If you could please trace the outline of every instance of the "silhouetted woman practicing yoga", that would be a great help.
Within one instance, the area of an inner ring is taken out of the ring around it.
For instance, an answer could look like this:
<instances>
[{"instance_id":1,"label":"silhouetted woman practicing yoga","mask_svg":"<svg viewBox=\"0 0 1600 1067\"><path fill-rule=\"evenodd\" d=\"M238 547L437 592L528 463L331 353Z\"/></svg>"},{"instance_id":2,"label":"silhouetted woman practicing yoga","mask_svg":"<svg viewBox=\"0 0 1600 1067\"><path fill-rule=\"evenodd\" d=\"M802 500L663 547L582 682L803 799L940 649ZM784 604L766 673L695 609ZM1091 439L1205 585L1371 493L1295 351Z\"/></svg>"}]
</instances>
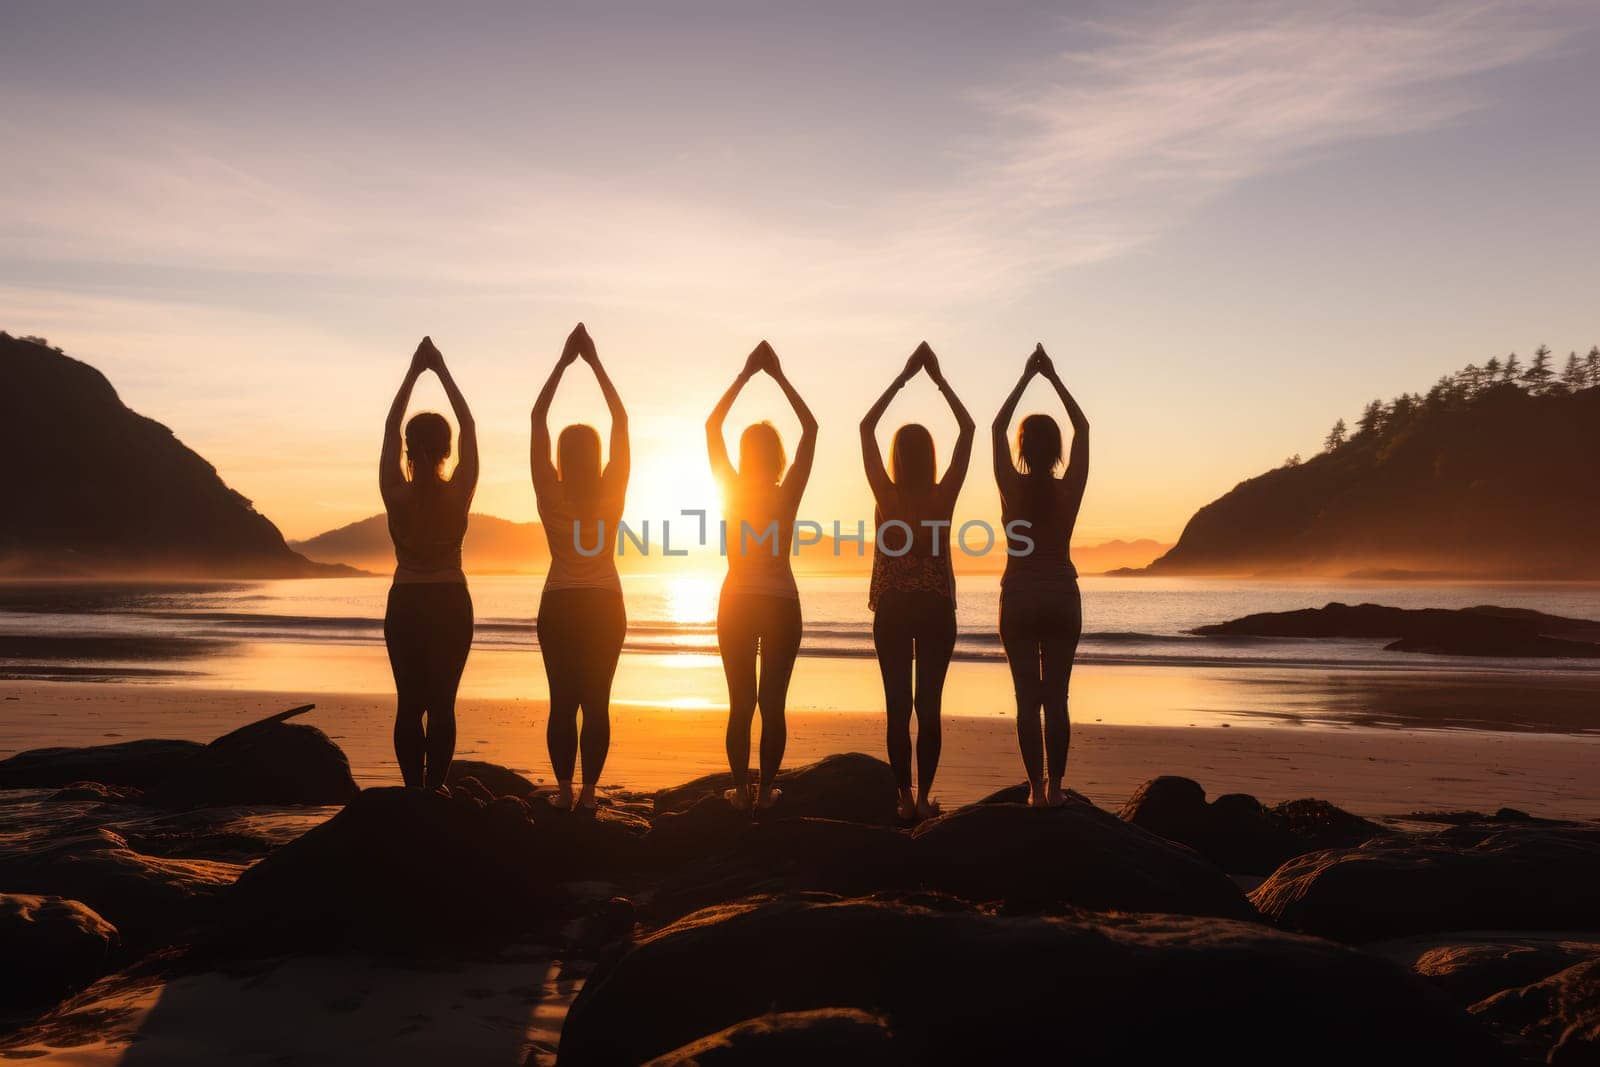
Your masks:
<instances>
[{"instance_id":1,"label":"silhouetted woman practicing yoga","mask_svg":"<svg viewBox=\"0 0 1600 1067\"><path fill-rule=\"evenodd\" d=\"M876 536L868 605L874 612L873 636L885 692L888 754L899 792L898 811L903 820L932 817L939 809L930 795L940 756L942 691L956 636L954 581L951 559L952 513L969 466L975 422L943 376L933 351L923 342L859 424L867 480L874 494ZM960 426L956 446L944 478L938 478L934 440L926 427L912 422L897 429L892 442L890 468L886 471L876 435L877 425L894 397L921 370L925 370L946 401ZM914 710L918 723L916 789L913 793L910 722Z\"/></svg>"},{"instance_id":2,"label":"silhouetted woman practicing yoga","mask_svg":"<svg viewBox=\"0 0 1600 1067\"><path fill-rule=\"evenodd\" d=\"M1068 693L1073 662L1082 627L1082 611L1076 573L1070 559L1070 542L1086 485L1089 457L1089 423L1040 344L1028 360L1024 372L992 424L993 461L1007 533L1008 556L1002 582L999 630L1013 679L1017 708L1018 741L1030 785L1030 805L1056 806L1064 802L1062 788L1070 737ZM1061 477L1054 475L1062 456L1061 432L1055 420L1041 413L1025 416L1018 431L1018 464L1013 464L1006 434L1022 393L1035 374L1050 382L1065 407L1074 430L1069 461Z\"/></svg>"},{"instance_id":3,"label":"silhouetted woman practicing yoga","mask_svg":"<svg viewBox=\"0 0 1600 1067\"><path fill-rule=\"evenodd\" d=\"M407 787L443 789L455 746L455 698L473 636L473 609L461 563L461 548L479 472L478 449L473 416L431 338L423 338L386 419L378 476L397 562L386 610L384 632L398 698L393 740L398 764ZM457 465L448 479L442 469L452 452L449 422L435 412L415 414L404 426L405 469L401 469L402 421L417 379L429 369L440 378L459 427L460 449Z\"/></svg>"},{"instance_id":4,"label":"silhouetted woman practicing yoga","mask_svg":"<svg viewBox=\"0 0 1600 1067\"><path fill-rule=\"evenodd\" d=\"M769 808L780 795L773 785L786 745L785 707L788 686L801 638L801 606L790 560L794 521L812 467L817 433L817 421L781 369L776 353L764 340L749 356L742 371L718 403L705 424L711 466L724 498L724 532L728 569L718 604L717 635L729 692L730 710L725 744L735 787L726 794L735 807L746 811L752 804L749 777L750 733L757 706L762 720L756 807ZM784 449L776 429L768 422L751 425L741 434L738 469L730 463L723 436L723 422L742 389L755 374L765 371L774 379L802 423L802 436L795 458L786 475Z\"/></svg>"},{"instance_id":5,"label":"silhouetted woman practicing yoga","mask_svg":"<svg viewBox=\"0 0 1600 1067\"><path fill-rule=\"evenodd\" d=\"M610 737L609 704L612 684L626 630L626 616L614 548L630 471L628 419L619 396L601 362L582 322L572 332L557 363L538 396L532 412L531 470L538 511L552 555L538 610L537 631L551 698L546 740L558 787L557 806L572 809L575 764L581 750L583 782L577 805L590 811L596 807L596 789L608 752ZM564 371L579 358L591 366L611 415L609 459L602 471L599 433L589 425L569 425L559 435L556 463L551 462L548 411ZM581 737L577 724L582 709Z\"/></svg>"}]
</instances>

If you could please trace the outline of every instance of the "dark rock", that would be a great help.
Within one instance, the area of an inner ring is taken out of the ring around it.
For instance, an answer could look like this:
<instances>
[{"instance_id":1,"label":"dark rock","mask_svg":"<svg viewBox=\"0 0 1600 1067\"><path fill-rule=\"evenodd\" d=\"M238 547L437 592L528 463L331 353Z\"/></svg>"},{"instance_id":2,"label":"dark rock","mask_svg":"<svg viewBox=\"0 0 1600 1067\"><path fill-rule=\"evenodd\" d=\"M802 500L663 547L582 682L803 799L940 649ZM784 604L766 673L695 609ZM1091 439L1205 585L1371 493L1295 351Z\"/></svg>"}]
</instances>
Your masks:
<instances>
[{"instance_id":1,"label":"dark rock","mask_svg":"<svg viewBox=\"0 0 1600 1067\"><path fill-rule=\"evenodd\" d=\"M891 1032L881 1017L854 1009L826 1008L809 1011L769 1014L740 1023L649 1061L649 1067L808 1067L824 1062L869 1063L890 1066L908 1062L894 1043Z\"/></svg>"},{"instance_id":2,"label":"dark rock","mask_svg":"<svg viewBox=\"0 0 1600 1067\"><path fill-rule=\"evenodd\" d=\"M754 824L749 814L735 810L719 795L705 794L688 807L656 815L645 843L651 865L661 869L669 869L685 863L699 862L731 852L753 829Z\"/></svg>"},{"instance_id":3,"label":"dark rock","mask_svg":"<svg viewBox=\"0 0 1600 1067\"><path fill-rule=\"evenodd\" d=\"M1592 925L1600 911L1600 829L1502 823L1454 828L1433 834L1381 837L1359 847L1316 852L1287 861L1250 895L1261 913L1285 928L1348 941L1370 941L1445 930L1497 930L1580 929Z\"/></svg>"},{"instance_id":4,"label":"dark rock","mask_svg":"<svg viewBox=\"0 0 1600 1067\"><path fill-rule=\"evenodd\" d=\"M0 957L7 962L0 970L0 1013L46 1005L85 985L109 970L121 942L116 929L83 903L59 897L0 893Z\"/></svg>"},{"instance_id":5,"label":"dark rock","mask_svg":"<svg viewBox=\"0 0 1600 1067\"><path fill-rule=\"evenodd\" d=\"M1551 1065L1589 1065L1600 1063L1600 957L1574 965L1540 981L1496 994L1471 1007L1472 1013Z\"/></svg>"},{"instance_id":6,"label":"dark rock","mask_svg":"<svg viewBox=\"0 0 1600 1067\"><path fill-rule=\"evenodd\" d=\"M536 787L523 775L494 763L467 759L457 759L452 762L446 777L446 786L454 789L459 782L468 778L474 778L494 797L508 796L526 799L536 792Z\"/></svg>"},{"instance_id":7,"label":"dark rock","mask_svg":"<svg viewBox=\"0 0 1600 1067\"><path fill-rule=\"evenodd\" d=\"M927 909L900 903L788 899L736 902L697 913L640 940L599 966L571 1007L559 1051L562 1064L640 1063L763 1014L853 1008L885 1019L908 1062L953 1063L1030 1063L1052 1048L1082 1063L1210 1062L1276 1064L1292 1053L1294 1062L1324 1064L1359 1062L1476 1064L1500 1062L1496 1043L1420 980L1383 960L1329 942L1287 934L1257 924L1176 916L1135 916L1088 921Z\"/></svg>"},{"instance_id":8,"label":"dark rock","mask_svg":"<svg viewBox=\"0 0 1600 1067\"><path fill-rule=\"evenodd\" d=\"M1364 946L1366 950L1386 957L1422 976L1444 991L1453 1001L1465 1007L1503 990L1535 983L1584 960L1600 957L1600 932L1544 935L1470 931L1428 935Z\"/></svg>"},{"instance_id":9,"label":"dark rock","mask_svg":"<svg viewBox=\"0 0 1600 1067\"><path fill-rule=\"evenodd\" d=\"M234 882L242 868L235 864L204 860L179 860L145 855L130 848L120 834L101 829L55 837L28 849L0 854L0 884L18 893L58 896L82 902L114 925L129 948L142 949L169 943L180 931L207 920L220 893Z\"/></svg>"},{"instance_id":10,"label":"dark rock","mask_svg":"<svg viewBox=\"0 0 1600 1067\"><path fill-rule=\"evenodd\" d=\"M917 882L912 860L912 840L906 833L886 827L819 819L792 819L752 825L724 857L709 856L684 864L678 874L663 881L655 892L650 912L659 919L675 917L711 904L761 893L816 891L853 895L914 888Z\"/></svg>"},{"instance_id":11,"label":"dark rock","mask_svg":"<svg viewBox=\"0 0 1600 1067\"><path fill-rule=\"evenodd\" d=\"M1203 787L1189 778L1165 775L1143 783L1123 806L1119 817L1167 839L1189 846L1229 873L1268 875L1289 857L1316 850L1360 844L1385 832L1383 828L1319 800L1299 800L1269 808L1247 794L1226 794L1207 804Z\"/></svg>"},{"instance_id":12,"label":"dark rock","mask_svg":"<svg viewBox=\"0 0 1600 1067\"><path fill-rule=\"evenodd\" d=\"M176 740L146 739L99 746L46 748L25 751L0 762L0 788L63 788L85 782L96 782L108 785L147 788L168 777L205 746L195 742Z\"/></svg>"},{"instance_id":13,"label":"dark rock","mask_svg":"<svg viewBox=\"0 0 1600 1067\"><path fill-rule=\"evenodd\" d=\"M538 862L547 876L561 881L582 880L629 880L636 876L644 865L646 835L651 825L642 817L603 806L592 812L562 811L536 801L527 806L532 813L537 831L535 841Z\"/></svg>"},{"instance_id":14,"label":"dark rock","mask_svg":"<svg viewBox=\"0 0 1600 1067\"><path fill-rule=\"evenodd\" d=\"M975 802L979 804L1026 804L1030 793L1030 789L1026 781L998 790Z\"/></svg>"},{"instance_id":15,"label":"dark rock","mask_svg":"<svg viewBox=\"0 0 1600 1067\"><path fill-rule=\"evenodd\" d=\"M1354 606L1333 602L1321 608L1261 613L1195 629L1194 633L1210 636L1262 636L1267 637L1392 639L1386 650L1451 655L1600 658L1600 645L1594 642L1600 631L1600 621L1559 617L1528 610L1485 606L1457 609L1403 609L1367 603Z\"/></svg>"},{"instance_id":16,"label":"dark rock","mask_svg":"<svg viewBox=\"0 0 1600 1067\"><path fill-rule=\"evenodd\" d=\"M144 792L136 787L111 785L90 781L74 783L57 791L48 798L53 801L87 801L97 803L119 803L136 802L142 798Z\"/></svg>"},{"instance_id":17,"label":"dark rock","mask_svg":"<svg viewBox=\"0 0 1600 1067\"><path fill-rule=\"evenodd\" d=\"M975 902L1000 902L1016 910L1047 910L1070 907L1098 910L1151 911L1250 919L1256 914L1231 879L1194 852L1120 820L1074 793L1067 804L1054 809L1036 809L1008 803L968 806L920 825L913 833L913 862L922 886Z\"/></svg>"},{"instance_id":18,"label":"dark rock","mask_svg":"<svg viewBox=\"0 0 1600 1067\"><path fill-rule=\"evenodd\" d=\"M763 817L778 818L808 817L887 826L897 825L896 787L892 771L886 762L860 753L843 753L828 756L815 763L779 772L776 783L783 796L769 813L763 813ZM726 772L706 776L656 794L655 807L657 814L683 812L708 796L720 798L732 785L732 776Z\"/></svg>"},{"instance_id":19,"label":"dark rock","mask_svg":"<svg viewBox=\"0 0 1600 1067\"><path fill-rule=\"evenodd\" d=\"M326 947L343 944L405 949L442 945L479 937L502 939L522 930L548 883L535 824L421 790L393 787L364 790L336 816L277 850L243 874L224 902L225 940L263 945Z\"/></svg>"},{"instance_id":20,"label":"dark rock","mask_svg":"<svg viewBox=\"0 0 1600 1067\"><path fill-rule=\"evenodd\" d=\"M240 804L327 805L347 803L358 791L346 756L328 736L314 726L270 719L244 727L210 743L145 794L147 802L167 806L192 806Z\"/></svg>"}]
</instances>

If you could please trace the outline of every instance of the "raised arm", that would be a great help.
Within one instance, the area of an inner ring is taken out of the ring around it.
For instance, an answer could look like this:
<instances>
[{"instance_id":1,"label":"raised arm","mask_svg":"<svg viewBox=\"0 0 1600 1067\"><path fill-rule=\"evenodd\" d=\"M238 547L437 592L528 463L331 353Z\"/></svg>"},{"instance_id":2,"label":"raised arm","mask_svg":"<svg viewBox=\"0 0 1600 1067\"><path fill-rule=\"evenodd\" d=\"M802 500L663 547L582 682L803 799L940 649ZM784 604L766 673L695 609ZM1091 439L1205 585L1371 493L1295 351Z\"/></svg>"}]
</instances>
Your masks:
<instances>
[{"instance_id":1,"label":"raised arm","mask_svg":"<svg viewBox=\"0 0 1600 1067\"><path fill-rule=\"evenodd\" d=\"M1089 464L1089 424L1085 414L1058 375L1053 364L1040 345L1036 353L1041 359L1041 373L1052 386L1066 410L1073 429L1073 438L1069 453L1068 466L1061 479L1074 515L1086 488Z\"/></svg>"},{"instance_id":2,"label":"raised arm","mask_svg":"<svg viewBox=\"0 0 1600 1067\"><path fill-rule=\"evenodd\" d=\"M908 359L905 365L861 420L860 427L860 438L866 476L880 510L893 491L893 484L886 470L876 432L879 422L896 395L915 375L922 365L923 352L927 347L924 342Z\"/></svg>"},{"instance_id":3,"label":"raised arm","mask_svg":"<svg viewBox=\"0 0 1600 1067\"><path fill-rule=\"evenodd\" d=\"M631 468L631 460L628 418L625 408L613 383L600 361L593 341L581 322L576 329L581 333L580 355L589 365L594 374L607 406L611 422L608 459L604 474L605 483L620 491L626 488Z\"/></svg>"},{"instance_id":4,"label":"raised arm","mask_svg":"<svg viewBox=\"0 0 1600 1067\"><path fill-rule=\"evenodd\" d=\"M431 364L439 378L458 425L458 461L451 478L451 484L461 489L469 501L474 493L479 475L479 453L474 420L466 401L446 365L442 355L429 339L424 339L432 359Z\"/></svg>"},{"instance_id":5,"label":"raised arm","mask_svg":"<svg viewBox=\"0 0 1600 1067\"><path fill-rule=\"evenodd\" d=\"M939 482L940 493L953 504L955 497L958 496L968 470L975 432L975 424L969 412L944 377L936 356L928 348L923 364L937 388L946 401L958 423L958 438L944 477Z\"/></svg>"},{"instance_id":6,"label":"raised arm","mask_svg":"<svg viewBox=\"0 0 1600 1067\"><path fill-rule=\"evenodd\" d=\"M767 358L767 370L782 391L801 424L801 438L793 461L782 483L785 496L796 506L807 485L813 464L819 424L806 403L785 375L775 353L766 342L761 342Z\"/></svg>"},{"instance_id":7,"label":"raised arm","mask_svg":"<svg viewBox=\"0 0 1600 1067\"><path fill-rule=\"evenodd\" d=\"M1029 357L1021 376L994 419L991 430L992 435L993 465L996 481L1003 491L1015 482L1018 473L1011 456L1007 434L1018 404L1031 378L1041 370L1036 355Z\"/></svg>"},{"instance_id":8,"label":"raised arm","mask_svg":"<svg viewBox=\"0 0 1600 1067\"><path fill-rule=\"evenodd\" d=\"M731 481L736 473L729 458L724 437L724 423L729 412L746 384L763 366L762 351L765 341L748 356L745 364L733 382L716 404L705 425L708 454L713 473L718 482L725 484Z\"/></svg>"},{"instance_id":9,"label":"raised arm","mask_svg":"<svg viewBox=\"0 0 1600 1067\"><path fill-rule=\"evenodd\" d=\"M405 482L405 477L400 465L403 448L402 425L416 382L428 366L426 349L431 347L431 341L425 337L415 350L404 378L393 400L385 421L384 435L380 455L379 486L384 502L388 507L394 495Z\"/></svg>"},{"instance_id":10,"label":"raised arm","mask_svg":"<svg viewBox=\"0 0 1600 1067\"><path fill-rule=\"evenodd\" d=\"M581 323L569 334L556 364L550 373L537 397L531 413L530 469L536 496L545 496L554 490L557 480L557 473L551 458L551 442L548 421L549 411L565 370L577 359L580 347L579 333L583 328Z\"/></svg>"}]
</instances>

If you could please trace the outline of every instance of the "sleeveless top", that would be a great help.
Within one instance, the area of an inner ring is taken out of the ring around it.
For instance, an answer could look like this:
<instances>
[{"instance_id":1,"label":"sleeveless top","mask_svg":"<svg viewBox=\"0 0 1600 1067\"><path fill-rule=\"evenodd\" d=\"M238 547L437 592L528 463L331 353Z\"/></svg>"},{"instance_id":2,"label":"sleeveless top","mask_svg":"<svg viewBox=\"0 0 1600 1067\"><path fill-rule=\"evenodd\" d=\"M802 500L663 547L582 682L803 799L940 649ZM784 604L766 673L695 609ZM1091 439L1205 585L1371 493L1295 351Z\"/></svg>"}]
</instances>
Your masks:
<instances>
[{"instance_id":1,"label":"sleeveless top","mask_svg":"<svg viewBox=\"0 0 1600 1067\"><path fill-rule=\"evenodd\" d=\"M1077 573L1070 557L1070 534L1060 516L1060 492L1058 484L1051 484L1044 516L1032 516L1026 512L1028 489L1024 475L1017 484L1014 496L1002 491L1002 520L1007 528L1017 519L1028 519L1032 526L1022 531L1033 543L1031 551L1025 555L1012 554L1025 548L1025 542L1006 534L1008 553L1001 581L1002 590L1026 587L1041 593L1077 591Z\"/></svg>"},{"instance_id":2,"label":"sleeveless top","mask_svg":"<svg viewBox=\"0 0 1600 1067\"><path fill-rule=\"evenodd\" d=\"M948 525L932 528L922 525L920 520L900 519L910 527L910 548L898 556L883 551L883 544L887 540L897 552L908 540L907 530L899 525L884 529L885 519L881 510L875 511L874 551L868 598L869 610L876 611L884 593L928 593L954 602L953 546L954 526ZM929 521L945 521L949 516L933 516Z\"/></svg>"},{"instance_id":3,"label":"sleeveless top","mask_svg":"<svg viewBox=\"0 0 1600 1067\"><path fill-rule=\"evenodd\" d=\"M792 569L794 513L782 497L782 486L758 487L756 500L737 500L732 492L725 497L722 544L729 567L722 589L724 593L772 596L799 600L799 593Z\"/></svg>"},{"instance_id":4,"label":"sleeveless top","mask_svg":"<svg viewBox=\"0 0 1600 1067\"><path fill-rule=\"evenodd\" d=\"M387 509L387 522L396 557L394 584L412 584L448 582L465 584L466 580L462 567L462 542L468 525L468 510L449 481L421 491L414 482L408 485L403 497Z\"/></svg>"},{"instance_id":5,"label":"sleeveless top","mask_svg":"<svg viewBox=\"0 0 1600 1067\"><path fill-rule=\"evenodd\" d=\"M564 589L604 589L621 593L621 584L615 561L622 502L620 496L608 493L602 482L596 502L582 509L583 515L568 503L561 488L547 495L554 499L536 498L536 505L552 556L544 586L545 591Z\"/></svg>"}]
</instances>

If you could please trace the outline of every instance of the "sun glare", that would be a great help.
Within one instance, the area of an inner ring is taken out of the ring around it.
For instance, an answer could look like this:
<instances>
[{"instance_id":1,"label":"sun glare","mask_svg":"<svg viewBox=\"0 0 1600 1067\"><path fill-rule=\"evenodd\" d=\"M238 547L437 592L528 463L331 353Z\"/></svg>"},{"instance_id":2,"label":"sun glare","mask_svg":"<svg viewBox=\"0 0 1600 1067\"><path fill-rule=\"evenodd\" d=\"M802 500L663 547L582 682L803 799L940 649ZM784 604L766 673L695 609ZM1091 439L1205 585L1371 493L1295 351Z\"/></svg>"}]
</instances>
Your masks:
<instances>
[{"instance_id":1,"label":"sun glare","mask_svg":"<svg viewBox=\"0 0 1600 1067\"><path fill-rule=\"evenodd\" d=\"M666 591L668 612L671 619L678 624L698 624L709 623L715 620L720 586L720 577L710 574L687 574L669 579Z\"/></svg>"}]
</instances>

